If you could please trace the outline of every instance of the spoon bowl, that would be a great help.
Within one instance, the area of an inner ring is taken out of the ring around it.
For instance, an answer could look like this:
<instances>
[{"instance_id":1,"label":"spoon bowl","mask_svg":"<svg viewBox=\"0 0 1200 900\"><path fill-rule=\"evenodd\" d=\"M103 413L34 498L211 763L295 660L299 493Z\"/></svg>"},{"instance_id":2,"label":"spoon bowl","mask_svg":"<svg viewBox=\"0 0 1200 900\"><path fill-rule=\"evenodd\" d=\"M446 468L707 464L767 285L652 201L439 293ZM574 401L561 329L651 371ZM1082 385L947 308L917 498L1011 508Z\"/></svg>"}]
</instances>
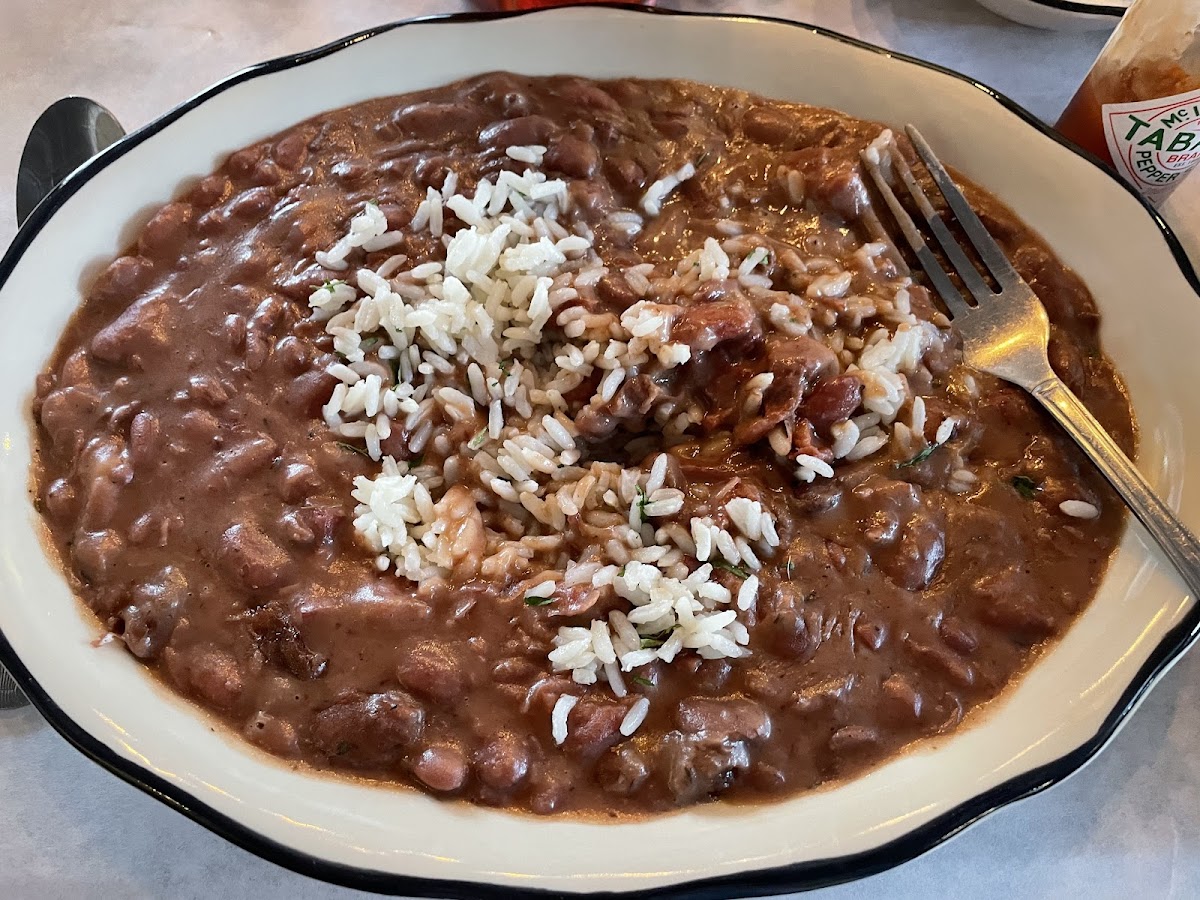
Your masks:
<instances>
[{"instance_id":1,"label":"spoon bowl","mask_svg":"<svg viewBox=\"0 0 1200 900\"><path fill-rule=\"evenodd\" d=\"M118 121L105 107L86 97L70 96L58 100L45 110L34 124L26 141L19 166L16 193L16 208L18 223L22 223L52 188L82 164L126 134Z\"/></svg>"}]
</instances>

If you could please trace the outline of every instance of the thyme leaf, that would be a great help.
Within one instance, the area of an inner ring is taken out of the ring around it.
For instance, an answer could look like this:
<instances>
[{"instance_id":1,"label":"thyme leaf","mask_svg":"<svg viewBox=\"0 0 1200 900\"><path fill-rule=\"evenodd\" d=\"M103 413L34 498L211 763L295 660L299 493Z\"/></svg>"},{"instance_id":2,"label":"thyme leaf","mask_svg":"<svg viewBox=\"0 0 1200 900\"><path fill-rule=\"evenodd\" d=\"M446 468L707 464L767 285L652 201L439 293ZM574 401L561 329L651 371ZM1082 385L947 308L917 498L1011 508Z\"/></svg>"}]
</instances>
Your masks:
<instances>
[{"instance_id":1,"label":"thyme leaf","mask_svg":"<svg viewBox=\"0 0 1200 900\"><path fill-rule=\"evenodd\" d=\"M646 511L646 507L649 503L649 499L644 487L639 485L637 489L638 494L638 498L637 502L639 517L642 522L647 521Z\"/></svg>"},{"instance_id":2,"label":"thyme leaf","mask_svg":"<svg viewBox=\"0 0 1200 900\"><path fill-rule=\"evenodd\" d=\"M743 579L749 578L751 573L746 568L734 564L722 559L711 560L711 563L714 567L726 570Z\"/></svg>"},{"instance_id":3,"label":"thyme leaf","mask_svg":"<svg viewBox=\"0 0 1200 900\"><path fill-rule=\"evenodd\" d=\"M1020 495L1026 499L1034 499L1036 495L1041 489L1041 485L1029 477L1022 475L1017 475L1012 478L1010 482L1012 486Z\"/></svg>"},{"instance_id":4,"label":"thyme leaf","mask_svg":"<svg viewBox=\"0 0 1200 900\"><path fill-rule=\"evenodd\" d=\"M537 596L530 595L525 597L524 600L525 605L531 607L538 607L547 605L553 602L553 597Z\"/></svg>"},{"instance_id":5,"label":"thyme leaf","mask_svg":"<svg viewBox=\"0 0 1200 900\"><path fill-rule=\"evenodd\" d=\"M896 464L893 468L900 469L911 467L925 461L937 450L944 445L941 443L935 442L930 444L910 459Z\"/></svg>"}]
</instances>

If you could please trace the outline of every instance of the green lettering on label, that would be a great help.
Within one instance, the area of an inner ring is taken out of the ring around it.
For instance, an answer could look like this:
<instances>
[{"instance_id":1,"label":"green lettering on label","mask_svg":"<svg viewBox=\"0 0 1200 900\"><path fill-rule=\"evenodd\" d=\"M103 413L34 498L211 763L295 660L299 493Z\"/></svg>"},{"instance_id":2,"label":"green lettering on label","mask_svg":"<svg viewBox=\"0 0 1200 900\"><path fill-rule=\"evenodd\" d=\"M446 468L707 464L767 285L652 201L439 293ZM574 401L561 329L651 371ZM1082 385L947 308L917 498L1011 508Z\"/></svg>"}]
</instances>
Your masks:
<instances>
[{"instance_id":1,"label":"green lettering on label","mask_svg":"<svg viewBox=\"0 0 1200 900\"><path fill-rule=\"evenodd\" d=\"M1179 132L1174 137L1168 146L1166 150L1173 152L1183 151L1192 149L1198 135L1192 132Z\"/></svg>"},{"instance_id":2,"label":"green lettering on label","mask_svg":"<svg viewBox=\"0 0 1200 900\"><path fill-rule=\"evenodd\" d=\"M1158 150L1162 150L1165 134L1165 130L1160 128L1138 142L1137 146L1141 147L1149 145Z\"/></svg>"},{"instance_id":3,"label":"green lettering on label","mask_svg":"<svg viewBox=\"0 0 1200 900\"><path fill-rule=\"evenodd\" d=\"M1125 136L1124 140L1131 140L1141 127L1149 127L1151 123L1138 119L1135 115L1130 115L1130 120L1134 125Z\"/></svg>"}]
</instances>

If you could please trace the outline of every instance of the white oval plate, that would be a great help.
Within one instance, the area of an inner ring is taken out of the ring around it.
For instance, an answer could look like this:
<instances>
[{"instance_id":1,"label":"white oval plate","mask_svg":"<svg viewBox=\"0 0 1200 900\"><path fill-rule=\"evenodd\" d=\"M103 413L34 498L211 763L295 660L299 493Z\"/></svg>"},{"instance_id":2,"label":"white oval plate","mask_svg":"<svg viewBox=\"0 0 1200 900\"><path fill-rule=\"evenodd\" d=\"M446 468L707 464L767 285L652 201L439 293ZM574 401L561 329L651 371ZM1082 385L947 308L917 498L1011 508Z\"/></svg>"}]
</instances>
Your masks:
<instances>
[{"instance_id":1,"label":"white oval plate","mask_svg":"<svg viewBox=\"0 0 1200 900\"><path fill-rule=\"evenodd\" d=\"M771 893L859 877L901 862L933 846L997 807L1042 788L1079 768L1108 740L1148 687L1194 638L1200 613L1132 529L1096 599L1058 645L975 726L920 747L858 780L768 806L712 805L626 825L526 817L290 769L253 751L157 684L128 652L90 644L100 630L38 545L36 514L28 497L31 386L97 265L118 253L151 210L181 190L185 177L207 173L229 152L323 110L373 97L433 86L487 70L690 78L833 107L891 123L914 122L949 162L1005 200L1087 279L1104 313L1104 343L1126 377L1142 427L1142 466L1193 527L1200 526L1200 465L1183 450L1200 442L1194 387L1200 380L1200 303L1196 278L1174 238L1133 193L1005 98L952 73L813 28L775 21L602 8L577 8L498 18L475 16L392 25L235 75L120 142L74 174L33 213L0 263L0 304L7 316L0 338L0 372L10 387L0 402L0 656L54 727L92 759L243 847L300 872L353 886L400 893L469 897L532 892L655 892L655 896Z\"/></svg>"},{"instance_id":2,"label":"white oval plate","mask_svg":"<svg viewBox=\"0 0 1200 900\"><path fill-rule=\"evenodd\" d=\"M1133 0L976 0L983 6L995 13L1016 22L1041 29L1071 31L1093 31L1113 28L1125 11L1131 4Z\"/></svg>"}]
</instances>

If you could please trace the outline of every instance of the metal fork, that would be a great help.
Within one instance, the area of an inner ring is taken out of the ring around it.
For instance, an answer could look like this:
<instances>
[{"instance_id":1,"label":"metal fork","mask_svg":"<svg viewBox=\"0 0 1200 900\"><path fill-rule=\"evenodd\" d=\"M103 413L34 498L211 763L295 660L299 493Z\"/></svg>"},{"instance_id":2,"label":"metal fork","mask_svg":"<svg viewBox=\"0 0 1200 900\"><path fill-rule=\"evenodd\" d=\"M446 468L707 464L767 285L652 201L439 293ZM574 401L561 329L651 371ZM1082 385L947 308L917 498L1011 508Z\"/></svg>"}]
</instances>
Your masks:
<instances>
[{"instance_id":1,"label":"metal fork","mask_svg":"<svg viewBox=\"0 0 1200 900\"><path fill-rule=\"evenodd\" d=\"M0 667L0 710L9 709L25 705L28 701L20 690L15 680L7 671Z\"/></svg>"},{"instance_id":2,"label":"metal fork","mask_svg":"<svg viewBox=\"0 0 1200 900\"><path fill-rule=\"evenodd\" d=\"M998 246L920 133L911 125L905 129L917 153L978 256L1000 287L995 292L975 267L917 181L902 154L893 144L889 162L963 285L969 298L956 287L889 183L881 164L887 161L874 146L863 152L862 161L962 337L965 364L1017 385L1032 394L1078 444L1125 501L1180 574L1195 600L1200 600L1200 542L1154 492L1135 466L1087 409L1051 369L1047 354L1049 322L1043 305Z\"/></svg>"}]
</instances>

